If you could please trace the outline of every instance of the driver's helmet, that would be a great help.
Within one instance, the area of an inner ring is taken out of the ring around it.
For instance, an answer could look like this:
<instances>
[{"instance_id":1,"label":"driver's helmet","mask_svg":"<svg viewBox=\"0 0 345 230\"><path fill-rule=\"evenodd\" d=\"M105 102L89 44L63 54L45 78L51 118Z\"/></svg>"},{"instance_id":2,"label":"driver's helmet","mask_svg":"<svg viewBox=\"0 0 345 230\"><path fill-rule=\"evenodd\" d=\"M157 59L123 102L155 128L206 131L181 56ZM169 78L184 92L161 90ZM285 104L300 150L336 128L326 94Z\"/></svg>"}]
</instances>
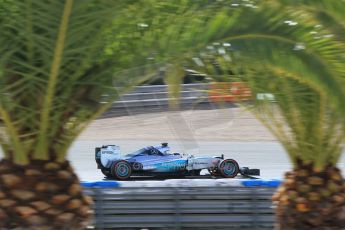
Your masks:
<instances>
[{"instance_id":1,"label":"driver's helmet","mask_svg":"<svg viewBox=\"0 0 345 230\"><path fill-rule=\"evenodd\" d=\"M156 146L155 148L160 151L163 155L167 155L170 154L170 147L166 146Z\"/></svg>"}]
</instances>

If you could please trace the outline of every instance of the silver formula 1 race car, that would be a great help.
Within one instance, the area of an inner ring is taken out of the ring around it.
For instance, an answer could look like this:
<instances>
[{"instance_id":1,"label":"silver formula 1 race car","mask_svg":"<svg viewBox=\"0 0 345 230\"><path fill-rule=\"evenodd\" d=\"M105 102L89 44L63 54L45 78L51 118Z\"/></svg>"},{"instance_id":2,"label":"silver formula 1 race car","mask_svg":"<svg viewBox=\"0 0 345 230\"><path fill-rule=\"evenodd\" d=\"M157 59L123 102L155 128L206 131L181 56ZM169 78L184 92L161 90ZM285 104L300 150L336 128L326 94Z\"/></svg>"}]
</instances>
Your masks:
<instances>
[{"instance_id":1,"label":"silver formula 1 race car","mask_svg":"<svg viewBox=\"0 0 345 230\"><path fill-rule=\"evenodd\" d=\"M145 147L134 152L123 156L121 155L119 146L113 145L107 145L95 148L95 159L98 167L106 177L121 180L127 180L132 176L163 176L174 177L195 176L200 175L201 169L207 169L212 176L218 176L226 178L232 178L238 175L239 173L243 175L260 175L260 169L250 169L247 167L240 167L236 161L232 159L224 159L224 156L204 157L195 157L191 155L185 158L179 153L170 153L170 149L167 143L163 143L159 146L151 146Z\"/></svg>"}]
</instances>

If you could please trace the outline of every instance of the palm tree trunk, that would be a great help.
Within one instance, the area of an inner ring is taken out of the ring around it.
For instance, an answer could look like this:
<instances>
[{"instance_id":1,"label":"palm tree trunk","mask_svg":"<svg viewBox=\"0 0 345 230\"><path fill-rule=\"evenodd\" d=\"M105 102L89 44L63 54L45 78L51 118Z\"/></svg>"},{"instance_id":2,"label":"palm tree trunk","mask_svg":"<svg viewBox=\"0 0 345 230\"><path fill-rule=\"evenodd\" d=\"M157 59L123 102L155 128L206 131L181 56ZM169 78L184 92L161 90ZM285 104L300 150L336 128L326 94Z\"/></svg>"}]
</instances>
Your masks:
<instances>
[{"instance_id":1,"label":"palm tree trunk","mask_svg":"<svg viewBox=\"0 0 345 230\"><path fill-rule=\"evenodd\" d=\"M52 229L85 229L91 217L90 205L92 204L91 198L83 194L78 178L71 167L68 161L60 163L49 161L34 160L28 165L24 166L18 165L3 159L0 163L0 229Z\"/></svg>"},{"instance_id":2,"label":"palm tree trunk","mask_svg":"<svg viewBox=\"0 0 345 230\"><path fill-rule=\"evenodd\" d=\"M338 230L345 229L345 185L344 180L339 169L330 165L326 167L322 171L316 172L313 168L313 164L304 164L299 160L297 166L292 172L288 172L284 182L273 197L273 201L277 203L276 214L276 230L307 230L311 229L326 230Z\"/></svg>"}]
</instances>

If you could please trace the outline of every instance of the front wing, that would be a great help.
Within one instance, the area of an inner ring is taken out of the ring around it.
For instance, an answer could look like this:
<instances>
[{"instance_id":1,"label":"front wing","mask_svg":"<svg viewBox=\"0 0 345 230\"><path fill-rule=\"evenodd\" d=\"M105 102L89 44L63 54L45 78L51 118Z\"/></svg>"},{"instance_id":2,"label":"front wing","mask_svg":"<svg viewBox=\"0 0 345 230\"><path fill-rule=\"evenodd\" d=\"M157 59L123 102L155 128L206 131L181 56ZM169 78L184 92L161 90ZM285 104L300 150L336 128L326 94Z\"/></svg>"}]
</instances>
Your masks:
<instances>
[{"instance_id":1,"label":"front wing","mask_svg":"<svg viewBox=\"0 0 345 230\"><path fill-rule=\"evenodd\" d=\"M242 167L241 166L240 171L241 174L247 176L245 175L256 176L260 176L260 169L251 169L248 167Z\"/></svg>"}]
</instances>

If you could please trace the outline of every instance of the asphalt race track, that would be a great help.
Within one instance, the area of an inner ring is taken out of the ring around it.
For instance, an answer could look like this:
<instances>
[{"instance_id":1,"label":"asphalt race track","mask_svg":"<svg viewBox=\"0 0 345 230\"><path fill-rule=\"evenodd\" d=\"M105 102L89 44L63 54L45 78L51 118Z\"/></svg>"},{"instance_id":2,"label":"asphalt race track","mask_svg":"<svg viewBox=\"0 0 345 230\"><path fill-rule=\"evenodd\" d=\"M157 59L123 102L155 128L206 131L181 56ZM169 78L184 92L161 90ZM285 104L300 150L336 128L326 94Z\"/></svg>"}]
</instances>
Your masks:
<instances>
[{"instance_id":1,"label":"asphalt race track","mask_svg":"<svg viewBox=\"0 0 345 230\"><path fill-rule=\"evenodd\" d=\"M68 157L74 166L82 181L92 181L103 180L104 176L96 166L94 155L94 148L102 145L113 144L119 145L123 154L129 153L145 146L158 145L162 142L168 142L172 152L186 153L187 154L217 156L224 154L225 158L235 159L242 166L261 169L261 179L282 179L286 171L290 170L292 166L284 150L274 136L250 113L240 108L225 108L227 109L182 111L152 113L94 120L89 126L78 138L69 151ZM345 153L338 165L345 175ZM203 169L202 174L208 171ZM0 150L0 159L2 154Z\"/></svg>"},{"instance_id":2,"label":"asphalt race track","mask_svg":"<svg viewBox=\"0 0 345 230\"><path fill-rule=\"evenodd\" d=\"M240 166L244 166L249 167L261 169L261 176L258 178L267 179L282 179L285 172L291 169L291 164L281 145L275 141L268 141L250 142L246 141L232 142L208 142L204 141L200 142L180 141L173 141L169 142L172 152L188 153L201 156L204 155L209 155L214 156L224 154L225 158L231 158L237 160ZM153 141L120 140L106 141L96 140L98 141L77 140L69 151L69 158L82 181L92 181L103 180L104 178L103 174L96 168L96 164L94 158L94 147L106 144L115 144L121 146L121 152L126 153L133 151L145 146L152 145L157 145L161 143ZM338 165L344 173L345 169L345 158L344 155ZM0 157L3 155L0 151ZM149 180L151 178L143 178ZM207 173L203 171L202 174Z\"/></svg>"}]
</instances>

